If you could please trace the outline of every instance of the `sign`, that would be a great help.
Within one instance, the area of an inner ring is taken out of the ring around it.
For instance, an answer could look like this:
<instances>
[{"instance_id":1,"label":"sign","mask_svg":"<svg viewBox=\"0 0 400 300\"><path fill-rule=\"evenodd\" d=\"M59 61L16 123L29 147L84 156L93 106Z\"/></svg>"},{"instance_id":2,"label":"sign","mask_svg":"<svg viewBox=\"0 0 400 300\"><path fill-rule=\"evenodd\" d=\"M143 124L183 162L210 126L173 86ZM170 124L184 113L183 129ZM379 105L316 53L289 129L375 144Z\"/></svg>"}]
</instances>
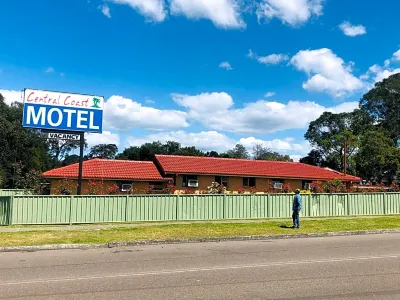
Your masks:
<instances>
[{"instance_id":1,"label":"sign","mask_svg":"<svg viewBox=\"0 0 400 300\"><path fill-rule=\"evenodd\" d=\"M76 141L80 140L80 135L78 134L59 133L57 133L47 132L49 133L44 133L47 137L49 139L67 140L72 140Z\"/></svg>"},{"instance_id":2,"label":"sign","mask_svg":"<svg viewBox=\"0 0 400 300\"><path fill-rule=\"evenodd\" d=\"M32 128L69 131L101 133L102 129L104 97L78 94L74 94L39 90L25 89L24 93L23 126Z\"/></svg>"}]
</instances>

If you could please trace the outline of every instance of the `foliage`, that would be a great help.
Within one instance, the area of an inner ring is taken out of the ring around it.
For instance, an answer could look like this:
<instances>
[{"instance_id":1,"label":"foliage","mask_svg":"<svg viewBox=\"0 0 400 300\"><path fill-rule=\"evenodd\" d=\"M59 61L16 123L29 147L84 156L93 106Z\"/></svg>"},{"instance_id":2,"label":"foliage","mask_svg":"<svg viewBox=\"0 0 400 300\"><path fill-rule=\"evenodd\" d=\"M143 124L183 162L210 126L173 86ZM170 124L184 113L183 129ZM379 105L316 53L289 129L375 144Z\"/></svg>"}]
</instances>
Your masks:
<instances>
[{"instance_id":1,"label":"foliage","mask_svg":"<svg viewBox=\"0 0 400 300\"><path fill-rule=\"evenodd\" d=\"M332 179L334 180L324 181L315 181L311 183L311 191L314 193L346 193L347 191L346 186L344 183L337 179Z\"/></svg>"},{"instance_id":2,"label":"foliage","mask_svg":"<svg viewBox=\"0 0 400 300\"><path fill-rule=\"evenodd\" d=\"M61 165L63 166L67 166L72 164L79 163L79 155L66 155Z\"/></svg>"},{"instance_id":3,"label":"foliage","mask_svg":"<svg viewBox=\"0 0 400 300\"><path fill-rule=\"evenodd\" d=\"M80 140L64 140L52 139L47 141L47 144L49 149L48 153L49 153L53 160L57 165L61 162L65 160L73 150L79 149L80 144ZM84 149L87 149L87 143L85 140Z\"/></svg>"},{"instance_id":4,"label":"foliage","mask_svg":"<svg viewBox=\"0 0 400 300\"><path fill-rule=\"evenodd\" d=\"M116 155L118 152L118 147L114 144L100 144L98 145L92 146L88 155L88 159L98 158L109 159L114 159Z\"/></svg>"},{"instance_id":5,"label":"foliage","mask_svg":"<svg viewBox=\"0 0 400 300\"><path fill-rule=\"evenodd\" d=\"M356 155L357 170L359 175L369 182L382 182L385 178L387 182L391 183L393 178L396 174L400 163L400 150L396 147L394 142L389 136L389 134L381 130L373 130L365 132L361 139L360 149Z\"/></svg>"},{"instance_id":6,"label":"foliage","mask_svg":"<svg viewBox=\"0 0 400 300\"><path fill-rule=\"evenodd\" d=\"M154 185L148 185L144 190L143 192L146 194L154 194L154 187L155 189Z\"/></svg>"},{"instance_id":7,"label":"foliage","mask_svg":"<svg viewBox=\"0 0 400 300\"><path fill-rule=\"evenodd\" d=\"M261 144L256 144L253 148L253 158L256 160L278 161L291 162L293 162L289 155L282 155L276 152L271 151L269 148L265 147Z\"/></svg>"},{"instance_id":8,"label":"foliage","mask_svg":"<svg viewBox=\"0 0 400 300\"><path fill-rule=\"evenodd\" d=\"M233 149L223 154L221 154L221 157L228 158L247 159L249 158L249 154L246 148L241 144L237 144Z\"/></svg>"},{"instance_id":9,"label":"foliage","mask_svg":"<svg viewBox=\"0 0 400 300\"><path fill-rule=\"evenodd\" d=\"M299 162L302 163L315 166L322 167L327 167L328 164L330 164L326 162L323 156L323 152L320 150L316 150L314 149L310 151L307 156L300 159Z\"/></svg>"},{"instance_id":10,"label":"foliage","mask_svg":"<svg viewBox=\"0 0 400 300\"><path fill-rule=\"evenodd\" d=\"M76 182L76 181L69 179L63 179L58 181L57 187L55 191L55 194L62 195L73 195L76 193L77 187L78 186Z\"/></svg>"},{"instance_id":11,"label":"foliage","mask_svg":"<svg viewBox=\"0 0 400 300\"><path fill-rule=\"evenodd\" d=\"M173 183L173 181L169 181L166 186L164 190L165 193L170 194L174 194L176 190L176 188Z\"/></svg>"},{"instance_id":12,"label":"foliage","mask_svg":"<svg viewBox=\"0 0 400 300\"><path fill-rule=\"evenodd\" d=\"M389 134L389 137L396 143L400 137L400 113L399 115L400 107L400 73L396 74L392 75L380 82L377 82L374 87L361 98L360 103L361 109L367 113L372 118L379 128L386 130Z\"/></svg>"},{"instance_id":13,"label":"foliage","mask_svg":"<svg viewBox=\"0 0 400 300\"><path fill-rule=\"evenodd\" d=\"M212 182L210 186L207 187L207 190L208 194L224 194L226 191L226 187L216 182Z\"/></svg>"},{"instance_id":14,"label":"foliage","mask_svg":"<svg viewBox=\"0 0 400 300\"><path fill-rule=\"evenodd\" d=\"M84 190L84 194L89 195L100 195L104 194L103 191L103 183L100 181L93 180L89 180L87 189Z\"/></svg>"},{"instance_id":15,"label":"foliage","mask_svg":"<svg viewBox=\"0 0 400 300\"><path fill-rule=\"evenodd\" d=\"M108 195L116 195L120 193L119 187L115 184L107 188L106 193Z\"/></svg>"},{"instance_id":16,"label":"foliage","mask_svg":"<svg viewBox=\"0 0 400 300\"><path fill-rule=\"evenodd\" d=\"M22 127L22 117L23 113L22 104L16 102L10 106L6 104L2 95L0 93L0 167L3 171L3 176L4 180L3 184L4 188L16 188L14 174L14 163L20 162L22 165L21 175L33 170L40 172L47 170L54 166L51 158L48 152L48 146L44 138L35 130Z\"/></svg>"},{"instance_id":17,"label":"foliage","mask_svg":"<svg viewBox=\"0 0 400 300\"><path fill-rule=\"evenodd\" d=\"M312 154L321 154L322 156L317 163L322 164L335 170L342 171L344 170L343 162L344 160L344 146L346 140L348 145L347 150L347 169L350 174L355 174L355 166L353 157L359 146L359 136L362 132L364 130L371 127L372 120L365 112L358 110L353 111L355 112L334 114L330 112L325 112L316 120L311 122L307 131L305 137L318 152Z\"/></svg>"},{"instance_id":18,"label":"foliage","mask_svg":"<svg viewBox=\"0 0 400 300\"><path fill-rule=\"evenodd\" d=\"M195 194L195 190L191 189L184 189L182 192L182 194Z\"/></svg>"}]
</instances>

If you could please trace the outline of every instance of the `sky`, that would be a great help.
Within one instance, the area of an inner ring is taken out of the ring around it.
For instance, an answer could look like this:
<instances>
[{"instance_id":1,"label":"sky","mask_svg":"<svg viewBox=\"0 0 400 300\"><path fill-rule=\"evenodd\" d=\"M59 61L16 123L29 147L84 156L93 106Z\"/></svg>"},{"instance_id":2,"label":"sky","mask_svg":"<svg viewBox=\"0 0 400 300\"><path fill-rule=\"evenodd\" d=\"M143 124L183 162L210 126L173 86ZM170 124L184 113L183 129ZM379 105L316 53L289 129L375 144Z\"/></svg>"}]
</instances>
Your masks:
<instances>
[{"instance_id":1,"label":"sky","mask_svg":"<svg viewBox=\"0 0 400 300\"><path fill-rule=\"evenodd\" d=\"M121 152L125 147L139 145L145 142L175 140L186 146L194 146L205 151L226 151L241 143L251 150L254 145L260 143L274 151L289 155L296 161L312 149L304 136L309 124L324 112L348 112L358 107L358 101L376 82L400 71L399 1L357 0L104 0L25 0L19 1L5 0L0 3L2 14L0 21L0 90L7 102L20 101L23 89L28 88L103 96L107 100L104 109L103 133L87 135L89 144L116 143Z\"/></svg>"}]
</instances>

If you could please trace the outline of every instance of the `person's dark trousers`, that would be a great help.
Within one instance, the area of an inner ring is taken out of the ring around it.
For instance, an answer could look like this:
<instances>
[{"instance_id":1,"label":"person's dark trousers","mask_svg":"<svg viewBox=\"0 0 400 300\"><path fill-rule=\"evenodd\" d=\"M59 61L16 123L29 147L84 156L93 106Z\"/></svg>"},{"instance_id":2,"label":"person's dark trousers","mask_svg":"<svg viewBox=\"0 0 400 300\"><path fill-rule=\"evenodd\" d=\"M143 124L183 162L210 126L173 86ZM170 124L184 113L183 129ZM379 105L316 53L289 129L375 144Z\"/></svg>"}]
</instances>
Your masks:
<instances>
[{"instance_id":1,"label":"person's dark trousers","mask_svg":"<svg viewBox=\"0 0 400 300\"><path fill-rule=\"evenodd\" d=\"M300 221L299 212L298 210L294 210L292 215L293 223L293 227L298 228L300 227Z\"/></svg>"}]
</instances>

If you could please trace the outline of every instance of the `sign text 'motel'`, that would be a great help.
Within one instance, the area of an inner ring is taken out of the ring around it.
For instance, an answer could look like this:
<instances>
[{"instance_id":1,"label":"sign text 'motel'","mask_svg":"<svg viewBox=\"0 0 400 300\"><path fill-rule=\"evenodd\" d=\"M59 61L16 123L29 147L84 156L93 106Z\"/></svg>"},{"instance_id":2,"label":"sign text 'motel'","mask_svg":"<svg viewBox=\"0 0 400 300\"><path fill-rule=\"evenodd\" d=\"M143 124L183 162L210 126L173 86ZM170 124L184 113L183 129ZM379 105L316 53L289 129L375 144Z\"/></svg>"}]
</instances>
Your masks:
<instances>
[{"instance_id":1,"label":"sign text 'motel'","mask_svg":"<svg viewBox=\"0 0 400 300\"><path fill-rule=\"evenodd\" d=\"M104 98L99 96L93 96L55 92L25 89L24 94L24 105L23 126L27 127L43 129L49 129L84 132L102 132L102 122L103 116Z\"/></svg>"}]
</instances>

